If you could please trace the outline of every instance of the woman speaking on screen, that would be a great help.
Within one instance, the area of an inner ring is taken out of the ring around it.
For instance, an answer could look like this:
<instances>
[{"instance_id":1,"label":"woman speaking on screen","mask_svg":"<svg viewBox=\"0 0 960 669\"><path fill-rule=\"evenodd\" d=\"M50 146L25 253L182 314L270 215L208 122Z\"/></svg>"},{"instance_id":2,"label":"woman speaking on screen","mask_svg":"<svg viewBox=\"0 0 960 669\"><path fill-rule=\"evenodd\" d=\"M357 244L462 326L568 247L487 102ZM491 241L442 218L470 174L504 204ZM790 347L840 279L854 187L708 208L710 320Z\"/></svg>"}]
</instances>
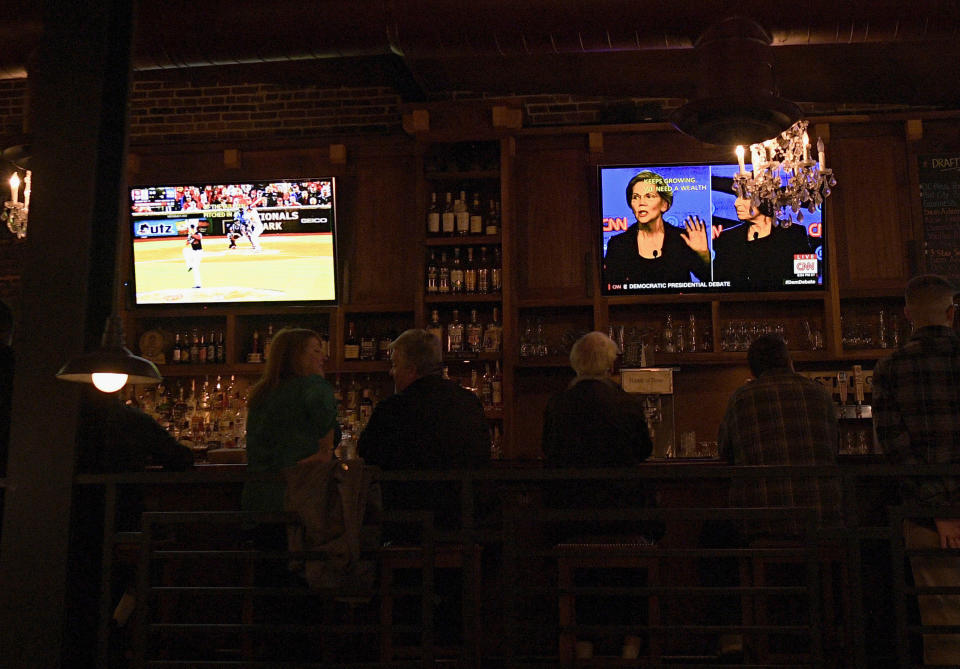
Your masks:
<instances>
[{"instance_id":1,"label":"woman speaking on screen","mask_svg":"<svg viewBox=\"0 0 960 669\"><path fill-rule=\"evenodd\" d=\"M610 238L604 261L604 282L628 288L627 284L672 283L685 283L697 280L706 281L710 279L710 253L708 243L708 225L694 217L688 217L683 229L665 222L663 216L673 204L673 190L660 175L650 171L641 171L626 184L626 200L637 220L626 231Z\"/></svg>"}]
</instances>

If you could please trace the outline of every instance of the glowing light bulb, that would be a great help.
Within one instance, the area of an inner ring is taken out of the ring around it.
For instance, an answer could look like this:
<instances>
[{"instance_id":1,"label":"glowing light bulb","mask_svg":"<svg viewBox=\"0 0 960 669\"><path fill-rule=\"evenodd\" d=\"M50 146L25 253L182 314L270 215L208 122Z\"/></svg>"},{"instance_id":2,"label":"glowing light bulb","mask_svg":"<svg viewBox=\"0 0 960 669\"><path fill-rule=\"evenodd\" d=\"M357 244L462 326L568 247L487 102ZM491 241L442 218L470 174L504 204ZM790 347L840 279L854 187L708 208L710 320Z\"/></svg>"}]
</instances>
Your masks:
<instances>
[{"instance_id":1,"label":"glowing light bulb","mask_svg":"<svg viewBox=\"0 0 960 669\"><path fill-rule=\"evenodd\" d=\"M10 178L9 183L10 184L12 201L14 202L18 202L19 195L20 179L19 175L15 171Z\"/></svg>"},{"instance_id":2,"label":"glowing light bulb","mask_svg":"<svg viewBox=\"0 0 960 669\"><path fill-rule=\"evenodd\" d=\"M742 145L738 145L735 150L738 160L739 165L739 169L741 174L746 173L745 167L744 156L744 148Z\"/></svg>"},{"instance_id":3,"label":"glowing light bulb","mask_svg":"<svg viewBox=\"0 0 960 669\"><path fill-rule=\"evenodd\" d=\"M104 373L92 373L92 379L93 385L102 392L108 393L117 391L125 385L128 378L128 374Z\"/></svg>"}]
</instances>

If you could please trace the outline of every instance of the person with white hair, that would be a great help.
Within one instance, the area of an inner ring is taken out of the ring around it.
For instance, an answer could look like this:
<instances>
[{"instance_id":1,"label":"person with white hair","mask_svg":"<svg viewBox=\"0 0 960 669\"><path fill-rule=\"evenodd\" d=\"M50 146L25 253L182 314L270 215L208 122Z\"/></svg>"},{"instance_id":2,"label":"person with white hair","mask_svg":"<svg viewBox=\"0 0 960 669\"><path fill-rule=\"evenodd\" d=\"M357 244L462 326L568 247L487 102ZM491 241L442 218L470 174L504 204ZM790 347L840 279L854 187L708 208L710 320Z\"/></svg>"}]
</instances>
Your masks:
<instances>
[{"instance_id":1,"label":"person with white hair","mask_svg":"<svg viewBox=\"0 0 960 669\"><path fill-rule=\"evenodd\" d=\"M565 466L611 466L639 464L652 453L652 444L642 403L638 398L623 391L610 377L619 351L616 343L602 332L591 332L580 338L572 347L570 355L571 366L576 373L568 388L551 399L546 407L542 444L544 457L552 463Z\"/></svg>"}]
</instances>

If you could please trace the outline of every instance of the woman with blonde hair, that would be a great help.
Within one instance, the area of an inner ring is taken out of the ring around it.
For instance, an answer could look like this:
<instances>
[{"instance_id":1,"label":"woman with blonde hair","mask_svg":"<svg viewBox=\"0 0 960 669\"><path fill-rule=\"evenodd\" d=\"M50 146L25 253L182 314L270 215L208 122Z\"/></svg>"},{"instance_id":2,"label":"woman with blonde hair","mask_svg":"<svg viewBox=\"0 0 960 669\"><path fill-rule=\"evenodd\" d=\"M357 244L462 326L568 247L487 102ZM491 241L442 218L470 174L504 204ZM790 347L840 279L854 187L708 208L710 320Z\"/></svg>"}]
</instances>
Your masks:
<instances>
[{"instance_id":1,"label":"woman with blonde hair","mask_svg":"<svg viewBox=\"0 0 960 669\"><path fill-rule=\"evenodd\" d=\"M247 468L250 473L278 472L305 460L330 461L336 445L334 436L337 429L337 410L333 386L323 378L324 353L319 335L314 330L299 328L285 328L275 334L263 375L250 389L248 398L247 439ZM283 512L284 487L281 481L249 481L243 486L242 509L248 512Z\"/></svg>"}]
</instances>

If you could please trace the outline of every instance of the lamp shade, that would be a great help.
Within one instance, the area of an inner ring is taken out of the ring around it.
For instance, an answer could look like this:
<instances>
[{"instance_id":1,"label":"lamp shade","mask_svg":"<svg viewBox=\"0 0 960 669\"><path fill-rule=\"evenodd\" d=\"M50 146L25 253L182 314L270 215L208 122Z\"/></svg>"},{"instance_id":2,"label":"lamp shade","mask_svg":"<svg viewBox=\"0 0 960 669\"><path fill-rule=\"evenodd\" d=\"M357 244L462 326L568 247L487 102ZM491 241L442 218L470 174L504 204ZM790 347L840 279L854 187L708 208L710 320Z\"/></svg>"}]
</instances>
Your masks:
<instances>
[{"instance_id":1,"label":"lamp shade","mask_svg":"<svg viewBox=\"0 0 960 669\"><path fill-rule=\"evenodd\" d=\"M66 362L56 375L61 380L83 383L91 383L103 390L102 375L127 375L124 383L141 384L158 384L163 378L155 364L148 360L134 355L125 346L122 322L118 316L113 315L107 318L101 349L79 355ZM98 382L94 380L94 374L98 375Z\"/></svg>"},{"instance_id":2,"label":"lamp shade","mask_svg":"<svg viewBox=\"0 0 960 669\"><path fill-rule=\"evenodd\" d=\"M67 381L86 383L93 383L93 374L109 373L114 374L127 374L127 383L138 384L150 384L159 383L163 378L155 364L148 360L134 355L124 346L112 346L79 355L65 363L57 374L57 378Z\"/></svg>"}]
</instances>

